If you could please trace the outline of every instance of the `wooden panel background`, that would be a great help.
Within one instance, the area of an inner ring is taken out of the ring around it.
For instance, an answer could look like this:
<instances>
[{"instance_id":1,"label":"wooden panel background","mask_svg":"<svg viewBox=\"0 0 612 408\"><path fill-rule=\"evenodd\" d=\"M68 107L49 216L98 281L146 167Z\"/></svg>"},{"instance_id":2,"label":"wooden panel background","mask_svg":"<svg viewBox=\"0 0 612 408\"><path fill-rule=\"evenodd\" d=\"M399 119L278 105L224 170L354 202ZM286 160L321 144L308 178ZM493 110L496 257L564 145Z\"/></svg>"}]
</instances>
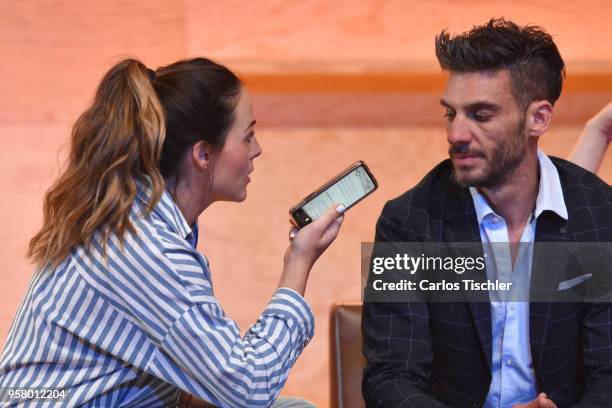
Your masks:
<instances>
[{"instance_id":1,"label":"wooden panel background","mask_svg":"<svg viewBox=\"0 0 612 408\"><path fill-rule=\"evenodd\" d=\"M256 162L248 200L241 205L217 203L201 217L202 235L199 248L210 258L216 292L227 312L244 329L253 322L276 285L286 244L288 206L356 159L366 160L380 181L380 190L349 213L339 239L314 268L307 293L317 318L317 334L295 366L283 394L304 396L322 407L328 406L328 312L333 301L359 299L359 242L372 240L375 221L384 202L412 186L436 163L445 157L446 146L438 102L444 79L437 67L433 52L433 36L445 27L458 32L501 14L522 23L537 23L553 33L569 69L566 91L558 105L553 129L542 139L542 147L551 154L566 156L584 120L612 97L611 2L606 0L558 1L451 1L301 0L280 1L112 0L104 1L28 0L0 3L0 137L4 145L0 152L0 255L3 277L0 287L0 348L33 269L24 259L28 240L40 225L42 195L55 176L65 154L71 124L87 104L102 74L123 56L136 56L153 68L185 57L202 55L214 58L239 72L253 92L263 154ZM600 174L607 181L612 180L610 153Z\"/></svg>"}]
</instances>

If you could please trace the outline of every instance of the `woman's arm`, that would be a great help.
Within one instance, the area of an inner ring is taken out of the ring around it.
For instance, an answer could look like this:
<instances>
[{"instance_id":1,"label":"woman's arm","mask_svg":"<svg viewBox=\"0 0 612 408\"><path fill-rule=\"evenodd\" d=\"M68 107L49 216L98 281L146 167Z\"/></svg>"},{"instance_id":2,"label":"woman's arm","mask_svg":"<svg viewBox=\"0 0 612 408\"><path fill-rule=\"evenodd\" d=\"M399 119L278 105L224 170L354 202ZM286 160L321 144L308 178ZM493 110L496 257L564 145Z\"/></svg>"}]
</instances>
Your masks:
<instances>
[{"instance_id":1,"label":"woman's arm","mask_svg":"<svg viewBox=\"0 0 612 408\"><path fill-rule=\"evenodd\" d=\"M305 292L307 282L311 268L319 257L335 239L338 233L343 220L343 213L346 209L341 205L335 205L330 208L318 219L298 231L296 228L292 228L290 238L291 243L284 256L284 268L278 286L289 288L297 292L303 296Z\"/></svg>"},{"instance_id":2,"label":"woman's arm","mask_svg":"<svg viewBox=\"0 0 612 408\"><path fill-rule=\"evenodd\" d=\"M594 173L598 170L600 166L607 148L612 138L612 102L609 103L593 117L588 120L577 143L569 156L569 160Z\"/></svg>"},{"instance_id":3,"label":"woman's arm","mask_svg":"<svg viewBox=\"0 0 612 408\"><path fill-rule=\"evenodd\" d=\"M290 289L303 296L311 268L317 259L327 248L336 237L343 220L344 206L333 206L320 218L299 231L292 229L290 245L285 254L283 271L279 283L279 290ZM177 408L214 408L214 405L185 391L181 391L181 397ZM288 366L292 366L297 355L285 359ZM278 341L277 343L294 342L296 335L288 336L289 341ZM260 350L252 347L249 354L254 354L267 348L265 347ZM271 353L265 352L267 362L271 366ZM283 299L283 305L279 310L286 308L287 299ZM270 386L263 381L260 385ZM254 333L253 326L249 332ZM262 336L256 336L262 339L266 338ZM233 364L237 363L235 356ZM263 329L264 333L269 331ZM261 323L262 317L258 322ZM313 335L309 332L308 336ZM276 349L272 346L271 350Z\"/></svg>"}]
</instances>

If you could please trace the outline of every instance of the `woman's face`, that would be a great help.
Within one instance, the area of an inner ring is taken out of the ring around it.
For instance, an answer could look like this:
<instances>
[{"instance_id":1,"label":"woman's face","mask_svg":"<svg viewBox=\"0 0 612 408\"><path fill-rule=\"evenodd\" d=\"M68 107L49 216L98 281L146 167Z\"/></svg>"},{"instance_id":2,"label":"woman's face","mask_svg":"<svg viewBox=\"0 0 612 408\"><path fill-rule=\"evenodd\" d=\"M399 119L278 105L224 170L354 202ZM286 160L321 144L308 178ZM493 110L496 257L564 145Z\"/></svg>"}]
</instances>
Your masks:
<instances>
[{"instance_id":1,"label":"woman's face","mask_svg":"<svg viewBox=\"0 0 612 408\"><path fill-rule=\"evenodd\" d=\"M229 131L223 149L216 154L212 177L212 195L213 201L228 201L239 202L246 199L246 187L250 180L249 175L253 170L253 159L260 155L262 151L255 136L254 127L255 123L250 96L247 90L243 87L235 111L235 122Z\"/></svg>"}]
</instances>

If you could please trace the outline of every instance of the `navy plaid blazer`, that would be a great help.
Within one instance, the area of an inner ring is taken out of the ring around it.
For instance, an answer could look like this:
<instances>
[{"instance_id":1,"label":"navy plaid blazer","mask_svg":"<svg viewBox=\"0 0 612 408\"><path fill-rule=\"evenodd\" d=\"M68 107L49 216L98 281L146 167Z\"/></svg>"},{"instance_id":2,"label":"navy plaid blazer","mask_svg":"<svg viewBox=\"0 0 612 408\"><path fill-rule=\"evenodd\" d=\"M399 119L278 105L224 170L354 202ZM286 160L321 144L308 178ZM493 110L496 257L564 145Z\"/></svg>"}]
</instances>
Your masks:
<instances>
[{"instance_id":1,"label":"navy plaid blazer","mask_svg":"<svg viewBox=\"0 0 612 408\"><path fill-rule=\"evenodd\" d=\"M361 390L368 407L480 407L485 401L491 382L492 331L490 305L485 302L459 302L451 303L365 302L363 306L362 331L364 340L363 349L367 361ZM612 303L531 302L530 307L530 348L539 392L546 392L558 407L612 407ZM397 198L387 202L377 223L375 241L380 242L481 242L480 232L472 199L468 189L460 187L452 179L452 165L449 159L437 166L415 187ZM562 159L551 158L558 170L568 214L567 222L549 210L541 214L537 221L535 242L612 242L612 188L593 174Z\"/></svg>"}]
</instances>

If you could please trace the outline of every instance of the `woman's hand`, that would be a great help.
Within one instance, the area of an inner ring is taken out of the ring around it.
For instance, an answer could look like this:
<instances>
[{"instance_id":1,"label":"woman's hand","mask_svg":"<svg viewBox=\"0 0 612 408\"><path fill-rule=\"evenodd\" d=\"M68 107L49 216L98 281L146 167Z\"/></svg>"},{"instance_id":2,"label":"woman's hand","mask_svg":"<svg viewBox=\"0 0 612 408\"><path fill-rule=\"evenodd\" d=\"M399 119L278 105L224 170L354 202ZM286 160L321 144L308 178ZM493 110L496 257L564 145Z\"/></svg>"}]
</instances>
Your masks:
<instances>
[{"instance_id":1,"label":"woman's hand","mask_svg":"<svg viewBox=\"0 0 612 408\"><path fill-rule=\"evenodd\" d=\"M570 152L569 160L594 173L598 170L610 141L612 141L612 102L609 103L592 118L588 120L578 141L571 153Z\"/></svg>"},{"instance_id":2,"label":"woman's hand","mask_svg":"<svg viewBox=\"0 0 612 408\"><path fill-rule=\"evenodd\" d=\"M600 137L608 142L612 141L612 102L610 102L594 116L590 119L588 121L585 127L591 128L593 132L596 132Z\"/></svg>"},{"instance_id":3,"label":"woman's hand","mask_svg":"<svg viewBox=\"0 0 612 408\"><path fill-rule=\"evenodd\" d=\"M290 238L291 244L286 253L285 260L289 258L302 258L305 262L313 264L331 243L336 238L343 220L344 205L334 205L327 210L321 217L299 230L292 228L290 232Z\"/></svg>"},{"instance_id":4,"label":"woman's hand","mask_svg":"<svg viewBox=\"0 0 612 408\"><path fill-rule=\"evenodd\" d=\"M340 205L334 205L319 218L306 226L297 231L294 227L290 232L290 239L291 243L285 254L284 261L284 269L279 283L279 287L287 287L292 289L303 295L310 270L318 258L329 246L337 236L344 217L342 215L345 210L344 206Z\"/></svg>"}]
</instances>

